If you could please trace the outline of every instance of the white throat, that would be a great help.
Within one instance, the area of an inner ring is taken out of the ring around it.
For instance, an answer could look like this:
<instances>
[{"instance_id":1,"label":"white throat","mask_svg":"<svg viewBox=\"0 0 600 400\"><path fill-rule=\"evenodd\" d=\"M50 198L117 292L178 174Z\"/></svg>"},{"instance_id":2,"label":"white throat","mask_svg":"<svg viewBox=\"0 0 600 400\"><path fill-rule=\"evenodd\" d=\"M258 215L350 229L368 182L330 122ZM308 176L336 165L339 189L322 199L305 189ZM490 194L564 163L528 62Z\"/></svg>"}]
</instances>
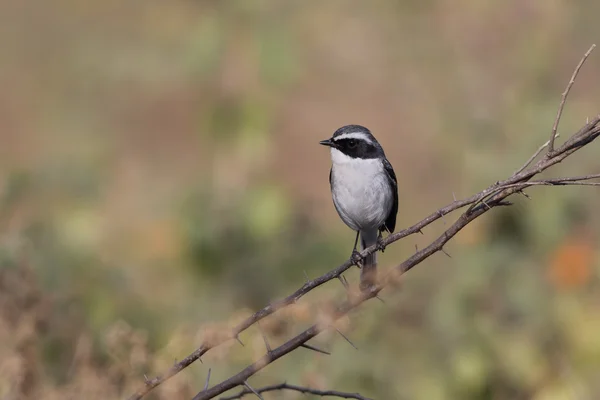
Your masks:
<instances>
[{"instance_id":1,"label":"white throat","mask_svg":"<svg viewBox=\"0 0 600 400\"><path fill-rule=\"evenodd\" d=\"M369 176L382 173L384 172L383 165L379 158L371 158L367 159L357 158L353 158L334 148L331 148L331 157L333 166L334 174L347 174L350 179L354 176Z\"/></svg>"},{"instance_id":2,"label":"white throat","mask_svg":"<svg viewBox=\"0 0 600 400\"><path fill-rule=\"evenodd\" d=\"M332 163L335 165L339 165L359 162L364 160L362 160L357 158L353 158L343 153L337 149L333 148L331 148L331 155Z\"/></svg>"}]
</instances>

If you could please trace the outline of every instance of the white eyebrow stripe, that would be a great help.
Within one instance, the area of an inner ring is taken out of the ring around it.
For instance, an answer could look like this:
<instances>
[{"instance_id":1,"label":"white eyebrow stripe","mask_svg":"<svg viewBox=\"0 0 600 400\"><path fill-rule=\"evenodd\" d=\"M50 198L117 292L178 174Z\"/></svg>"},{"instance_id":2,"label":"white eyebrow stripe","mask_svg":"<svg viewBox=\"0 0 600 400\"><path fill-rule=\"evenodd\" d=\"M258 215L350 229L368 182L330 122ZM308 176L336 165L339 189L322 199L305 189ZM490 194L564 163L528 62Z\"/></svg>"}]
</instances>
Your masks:
<instances>
[{"instance_id":1,"label":"white eyebrow stripe","mask_svg":"<svg viewBox=\"0 0 600 400\"><path fill-rule=\"evenodd\" d=\"M341 140L346 139L354 139L363 140L369 144L373 144L372 140L364 133L360 132L353 132L349 133L346 133L338 136L333 139L333 141Z\"/></svg>"}]
</instances>

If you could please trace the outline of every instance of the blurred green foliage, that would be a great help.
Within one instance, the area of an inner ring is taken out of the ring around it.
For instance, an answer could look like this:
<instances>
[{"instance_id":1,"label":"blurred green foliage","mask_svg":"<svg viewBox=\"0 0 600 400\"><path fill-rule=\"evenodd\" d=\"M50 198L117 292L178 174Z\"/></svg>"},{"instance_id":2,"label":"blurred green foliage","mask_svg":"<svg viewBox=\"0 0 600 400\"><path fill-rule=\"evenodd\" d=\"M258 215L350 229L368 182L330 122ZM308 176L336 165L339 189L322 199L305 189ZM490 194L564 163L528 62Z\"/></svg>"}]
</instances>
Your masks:
<instances>
[{"instance_id":1,"label":"blurred green foliage","mask_svg":"<svg viewBox=\"0 0 600 400\"><path fill-rule=\"evenodd\" d=\"M0 168L0 398L123 398L139 386L143 373L154 376L194 350L202 338L293 290L347 259L354 235L339 221L331 203L327 178L330 157L317 143L343 124L358 123L369 126L385 148L400 180L399 228L408 226L438 207L511 174L548 138L562 89L578 59L600 33L595 19L600 2L564 2L374 1L286 2L264 1L190 2L0 2ZM333 353L330 358L298 350L253 377L253 387L282 381L364 394L375 399L579 399L600 397L600 344L598 239L600 218L594 211L600 197L595 189L569 187L529 189L531 200L516 198L514 206L491 213L465 229L448 248L453 257L436 256L407 274L400 288L384 292L385 306L373 301L340 323L361 350L355 351L333 334L324 334L316 342ZM265 349L257 329L241 335L247 346L225 345L148 396L157 399L188 399L201 389L209 366L215 383L259 357ZM306 297L298 307L263 322L274 346L315 320L321 304L344 297L342 286L333 281ZM598 55L592 55L575 84L561 123L561 140L599 110ZM431 240L452 221L449 215L421 236L405 238L378 257L383 268L395 265ZM595 144L550 171L556 176L597 172L600 165ZM269 398L296 398L290 394L276 394ZM346 274L355 286L357 272Z\"/></svg>"}]
</instances>

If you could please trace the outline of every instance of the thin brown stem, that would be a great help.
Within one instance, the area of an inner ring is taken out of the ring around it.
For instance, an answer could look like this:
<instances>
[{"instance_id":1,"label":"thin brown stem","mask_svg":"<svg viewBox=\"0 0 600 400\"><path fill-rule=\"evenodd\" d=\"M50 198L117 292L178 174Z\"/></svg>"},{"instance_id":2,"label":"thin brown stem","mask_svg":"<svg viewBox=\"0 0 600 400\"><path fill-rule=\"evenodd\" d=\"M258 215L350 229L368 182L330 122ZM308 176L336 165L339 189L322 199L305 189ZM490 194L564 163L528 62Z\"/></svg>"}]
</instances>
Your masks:
<instances>
[{"instance_id":1,"label":"thin brown stem","mask_svg":"<svg viewBox=\"0 0 600 400\"><path fill-rule=\"evenodd\" d=\"M256 392L261 393L286 390L299 392L305 394L310 394L322 397L334 397L346 399L367 400L372 400L357 393L349 393L331 390L321 390L284 383L280 384L268 386L256 389ZM221 397L220 400L235 400L240 399L249 394L254 394L247 389L242 389L239 393L229 396Z\"/></svg>"},{"instance_id":2,"label":"thin brown stem","mask_svg":"<svg viewBox=\"0 0 600 400\"><path fill-rule=\"evenodd\" d=\"M596 46L597 45L593 44L584 55L575 69L567 86L565 90L562 94L561 99L555 120L552 129L551 137L550 137L547 154L550 155L554 152L554 143L557 132L558 127L562 114L567 97L570 91L581 68L589 56Z\"/></svg>"},{"instance_id":3,"label":"thin brown stem","mask_svg":"<svg viewBox=\"0 0 600 400\"><path fill-rule=\"evenodd\" d=\"M547 142L540 146L537 150L526 162L526 163L513 173L513 175L516 175L520 173L528 167L539 155L545 148L549 146L550 142L550 140L547 141ZM555 138L561 136L558 132L555 136Z\"/></svg>"}]
</instances>

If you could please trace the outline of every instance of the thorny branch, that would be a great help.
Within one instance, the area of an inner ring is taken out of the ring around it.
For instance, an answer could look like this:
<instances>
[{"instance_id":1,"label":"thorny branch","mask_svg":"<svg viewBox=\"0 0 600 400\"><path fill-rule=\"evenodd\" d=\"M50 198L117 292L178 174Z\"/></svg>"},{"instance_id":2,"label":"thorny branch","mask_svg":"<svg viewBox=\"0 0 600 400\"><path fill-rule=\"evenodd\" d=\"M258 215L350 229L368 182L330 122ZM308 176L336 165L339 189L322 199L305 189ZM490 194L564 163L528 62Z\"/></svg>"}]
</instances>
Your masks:
<instances>
[{"instance_id":1,"label":"thorny branch","mask_svg":"<svg viewBox=\"0 0 600 400\"><path fill-rule=\"evenodd\" d=\"M299 392L305 394L311 394L322 397L335 397L347 399L366 400L371 400L357 393L348 393L330 390L321 390L284 383L280 384L262 387L255 390L256 392L261 393L273 391L289 390ZM232 400L241 399L246 395L254 393L246 389L244 389L236 394L229 396L222 397L218 400Z\"/></svg>"},{"instance_id":2,"label":"thorny branch","mask_svg":"<svg viewBox=\"0 0 600 400\"><path fill-rule=\"evenodd\" d=\"M514 193L521 193L527 187L543 185L599 185L600 182L589 182L589 180L600 178L600 174L583 176L540 180L530 180L535 176L553 166L596 139L600 134L600 115L587 122L579 131L575 133L559 148L554 149L554 140L566 98L580 68L595 46L592 46L579 63L562 97L550 140L545 144L518 170L505 180L496 182L480 192L461 200L457 200L436 211L412 226L390 235L382 241L385 246L415 233L453 211L469 206L442 235L429 245L418 251L379 280L378 284L363 292L350 296L329 316L331 321L337 320L367 300L376 297L383 288L397 281L400 276L432 255L443 250L443 246L469 223L493 208L512 204L505 200ZM163 374L151 379L146 379L144 386L131 396L128 400L139 400L151 390L190 365L211 349L229 340L238 339L238 335L259 321L280 309L295 303L307 293L331 280L336 279L354 264L350 259L340 266L317 278L306 282L303 286L287 297L276 301L259 310L233 328L230 334L209 342L205 342L191 354L175 364ZM269 364L299 347L312 348L306 342L325 330L330 329L331 325L316 324L274 349L270 349L264 356L235 375L212 387L202 391L195 396L193 400L204 400L211 399L235 387L247 385L247 379ZM364 257L376 251L378 246L372 246L359 253ZM547 153L532 166L529 166L545 147L549 147Z\"/></svg>"}]
</instances>

